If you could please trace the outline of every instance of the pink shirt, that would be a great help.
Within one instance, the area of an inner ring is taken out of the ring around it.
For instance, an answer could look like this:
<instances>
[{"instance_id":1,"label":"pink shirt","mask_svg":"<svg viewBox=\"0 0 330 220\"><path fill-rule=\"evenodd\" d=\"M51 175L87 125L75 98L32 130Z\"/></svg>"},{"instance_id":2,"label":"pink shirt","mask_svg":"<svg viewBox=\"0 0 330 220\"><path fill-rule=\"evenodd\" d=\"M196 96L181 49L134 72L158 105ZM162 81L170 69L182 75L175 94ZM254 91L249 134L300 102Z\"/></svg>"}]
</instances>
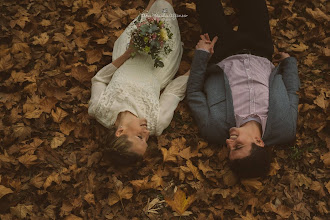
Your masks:
<instances>
[{"instance_id":1,"label":"pink shirt","mask_svg":"<svg viewBox=\"0 0 330 220\"><path fill-rule=\"evenodd\" d=\"M257 56L249 54L239 54L228 57L217 64L223 70L227 77L231 88L236 122L236 126L239 127L245 123L252 120L259 122L262 127L263 135L265 130L268 115L269 97L269 78L274 66L267 58Z\"/></svg>"}]
</instances>

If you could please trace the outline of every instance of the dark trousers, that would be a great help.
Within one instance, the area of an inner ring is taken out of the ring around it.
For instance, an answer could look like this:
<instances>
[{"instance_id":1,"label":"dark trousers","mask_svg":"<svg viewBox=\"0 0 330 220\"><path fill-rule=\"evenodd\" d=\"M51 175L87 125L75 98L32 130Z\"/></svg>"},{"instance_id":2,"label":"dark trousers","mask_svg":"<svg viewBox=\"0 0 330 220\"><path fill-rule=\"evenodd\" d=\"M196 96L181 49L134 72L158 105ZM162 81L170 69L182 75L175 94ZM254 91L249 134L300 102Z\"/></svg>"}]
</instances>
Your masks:
<instances>
[{"instance_id":1,"label":"dark trousers","mask_svg":"<svg viewBox=\"0 0 330 220\"><path fill-rule=\"evenodd\" d=\"M271 61L274 50L270 31L268 10L266 5L265 0L233 0L234 5L239 11L238 15L239 23L238 31L234 31L232 26L226 17L220 0L197 0L196 4L203 33L208 33L212 41L214 35L219 37L214 49L214 54L210 62L218 62L233 54L242 53L249 53L269 59Z\"/></svg>"}]
</instances>

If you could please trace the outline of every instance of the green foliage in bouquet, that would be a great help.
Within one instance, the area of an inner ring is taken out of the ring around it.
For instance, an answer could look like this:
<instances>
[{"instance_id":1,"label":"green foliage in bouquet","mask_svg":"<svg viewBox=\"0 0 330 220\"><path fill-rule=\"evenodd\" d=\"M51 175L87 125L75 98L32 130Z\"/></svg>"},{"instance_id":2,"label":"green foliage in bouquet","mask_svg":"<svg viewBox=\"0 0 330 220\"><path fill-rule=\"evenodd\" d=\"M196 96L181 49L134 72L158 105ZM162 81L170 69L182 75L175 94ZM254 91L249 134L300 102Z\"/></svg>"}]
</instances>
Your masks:
<instances>
[{"instance_id":1,"label":"green foliage in bouquet","mask_svg":"<svg viewBox=\"0 0 330 220\"><path fill-rule=\"evenodd\" d=\"M157 16L156 18L152 17L148 17L143 21L141 21L141 14L135 22L136 27L131 34L132 38L132 43L135 50L131 55L133 58L136 54L138 52L150 55L154 62L154 67L164 67L164 63L162 61L161 53L168 55L172 50L167 42L171 39L173 35L169 28L167 28L163 21L161 21Z\"/></svg>"}]
</instances>

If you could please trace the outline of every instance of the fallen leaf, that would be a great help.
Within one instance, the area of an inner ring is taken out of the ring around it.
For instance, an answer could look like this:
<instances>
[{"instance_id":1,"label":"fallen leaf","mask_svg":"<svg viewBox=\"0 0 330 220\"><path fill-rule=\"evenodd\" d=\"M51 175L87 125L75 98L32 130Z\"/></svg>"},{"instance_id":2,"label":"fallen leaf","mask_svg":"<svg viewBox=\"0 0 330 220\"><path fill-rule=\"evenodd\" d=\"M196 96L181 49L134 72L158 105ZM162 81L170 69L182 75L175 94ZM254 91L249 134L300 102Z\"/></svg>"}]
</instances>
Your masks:
<instances>
[{"instance_id":1,"label":"fallen leaf","mask_svg":"<svg viewBox=\"0 0 330 220\"><path fill-rule=\"evenodd\" d=\"M53 118L54 122L58 123L62 121L68 114L67 112L66 112L62 109L58 107L56 107L56 111L52 110L51 113L51 114Z\"/></svg>"},{"instance_id":2,"label":"fallen leaf","mask_svg":"<svg viewBox=\"0 0 330 220\"><path fill-rule=\"evenodd\" d=\"M172 162L176 162L177 160L176 156L178 155L178 150L176 146L171 146L168 151L167 149L162 147L163 148L160 148L162 152L163 156L163 161L166 162L170 161Z\"/></svg>"},{"instance_id":3,"label":"fallen leaf","mask_svg":"<svg viewBox=\"0 0 330 220\"><path fill-rule=\"evenodd\" d=\"M100 61L102 57L102 51L100 50L87 50L86 53L87 59L87 63L92 64Z\"/></svg>"},{"instance_id":4,"label":"fallen leaf","mask_svg":"<svg viewBox=\"0 0 330 220\"><path fill-rule=\"evenodd\" d=\"M8 194L10 194L14 192L9 188L6 187L2 185L0 185L0 199L4 196Z\"/></svg>"},{"instance_id":5,"label":"fallen leaf","mask_svg":"<svg viewBox=\"0 0 330 220\"><path fill-rule=\"evenodd\" d=\"M60 146L65 142L66 138L64 134L57 132L56 131L56 136L52 139L51 144L51 148L54 149L58 148Z\"/></svg>"},{"instance_id":6,"label":"fallen leaf","mask_svg":"<svg viewBox=\"0 0 330 220\"><path fill-rule=\"evenodd\" d=\"M48 42L49 38L49 35L46 33L42 33L38 36L35 36L33 37L34 41L32 42L35 46L36 45L38 44L42 46L44 45Z\"/></svg>"},{"instance_id":7,"label":"fallen leaf","mask_svg":"<svg viewBox=\"0 0 330 220\"><path fill-rule=\"evenodd\" d=\"M108 12L108 17L110 21L109 26L110 28L114 28L119 29L122 25L122 21L121 23L122 18L124 18L127 14L127 13L119 8L118 8L111 10L109 14Z\"/></svg>"},{"instance_id":8,"label":"fallen leaf","mask_svg":"<svg viewBox=\"0 0 330 220\"><path fill-rule=\"evenodd\" d=\"M92 204L95 205L95 203L94 194L90 193L88 193L84 196L85 202L86 200L88 204Z\"/></svg>"},{"instance_id":9,"label":"fallen leaf","mask_svg":"<svg viewBox=\"0 0 330 220\"><path fill-rule=\"evenodd\" d=\"M33 165L37 163L35 161L38 159L36 155L35 155L26 154L18 158L19 162L21 163L28 168Z\"/></svg>"},{"instance_id":10,"label":"fallen leaf","mask_svg":"<svg viewBox=\"0 0 330 220\"><path fill-rule=\"evenodd\" d=\"M10 211L12 215L16 216L21 219L26 218L27 216L27 214L31 214L33 209L33 205L29 205L19 204L18 205L14 207L10 207Z\"/></svg>"},{"instance_id":11,"label":"fallen leaf","mask_svg":"<svg viewBox=\"0 0 330 220\"><path fill-rule=\"evenodd\" d=\"M244 186L252 189L258 190L258 191L263 189L263 186L261 182L256 179L242 179L241 182Z\"/></svg>"},{"instance_id":12,"label":"fallen leaf","mask_svg":"<svg viewBox=\"0 0 330 220\"><path fill-rule=\"evenodd\" d=\"M181 191L183 190L178 189L174 194L174 196L173 200L168 199L170 198L165 198L166 203L176 212L180 215L182 215L189 207L195 200L195 196L194 195L188 196L188 199L186 196L185 192Z\"/></svg>"},{"instance_id":13,"label":"fallen leaf","mask_svg":"<svg viewBox=\"0 0 330 220\"><path fill-rule=\"evenodd\" d=\"M193 164L189 159L186 163L187 166L190 170L195 178L201 181L203 180L203 177L201 176L197 167L193 165Z\"/></svg>"}]
</instances>

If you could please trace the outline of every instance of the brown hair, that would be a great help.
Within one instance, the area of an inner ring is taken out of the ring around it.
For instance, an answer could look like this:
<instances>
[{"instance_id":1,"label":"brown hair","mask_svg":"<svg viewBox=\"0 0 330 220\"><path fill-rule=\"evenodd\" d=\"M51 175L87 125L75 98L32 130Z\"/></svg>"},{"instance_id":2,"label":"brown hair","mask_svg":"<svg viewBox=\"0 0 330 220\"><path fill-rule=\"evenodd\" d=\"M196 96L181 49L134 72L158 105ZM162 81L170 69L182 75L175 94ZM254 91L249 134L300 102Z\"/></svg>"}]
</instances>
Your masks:
<instances>
[{"instance_id":1,"label":"brown hair","mask_svg":"<svg viewBox=\"0 0 330 220\"><path fill-rule=\"evenodd\" d=\"M230 168L241 178L246 178L265 177L268 173L270 168L271 156L269 151L266 147L261 147L257 145L254 143L252 143L252 147L250 153L250 155L245 157L241 159L237 159L230 161Z\"/></svg>"},{"instance_id":2,"label":"brown hair","mask_svg":"<svg viewBox=\"0 0 330 220\"><path fill-rule=\"evenodd\" d=\"M103 152L103 159L112 163L113 165L118 166L127 166L135 164L140 160L142 159L142 156L134 152L129 151L129 150L132 146L133 145L131 141L129 141L127 135L122 135L118 137L116 135L117 127L114 125L109 128L105 137L102 141L101 143L101 147Z\"/></svg>"}]
</instances>

